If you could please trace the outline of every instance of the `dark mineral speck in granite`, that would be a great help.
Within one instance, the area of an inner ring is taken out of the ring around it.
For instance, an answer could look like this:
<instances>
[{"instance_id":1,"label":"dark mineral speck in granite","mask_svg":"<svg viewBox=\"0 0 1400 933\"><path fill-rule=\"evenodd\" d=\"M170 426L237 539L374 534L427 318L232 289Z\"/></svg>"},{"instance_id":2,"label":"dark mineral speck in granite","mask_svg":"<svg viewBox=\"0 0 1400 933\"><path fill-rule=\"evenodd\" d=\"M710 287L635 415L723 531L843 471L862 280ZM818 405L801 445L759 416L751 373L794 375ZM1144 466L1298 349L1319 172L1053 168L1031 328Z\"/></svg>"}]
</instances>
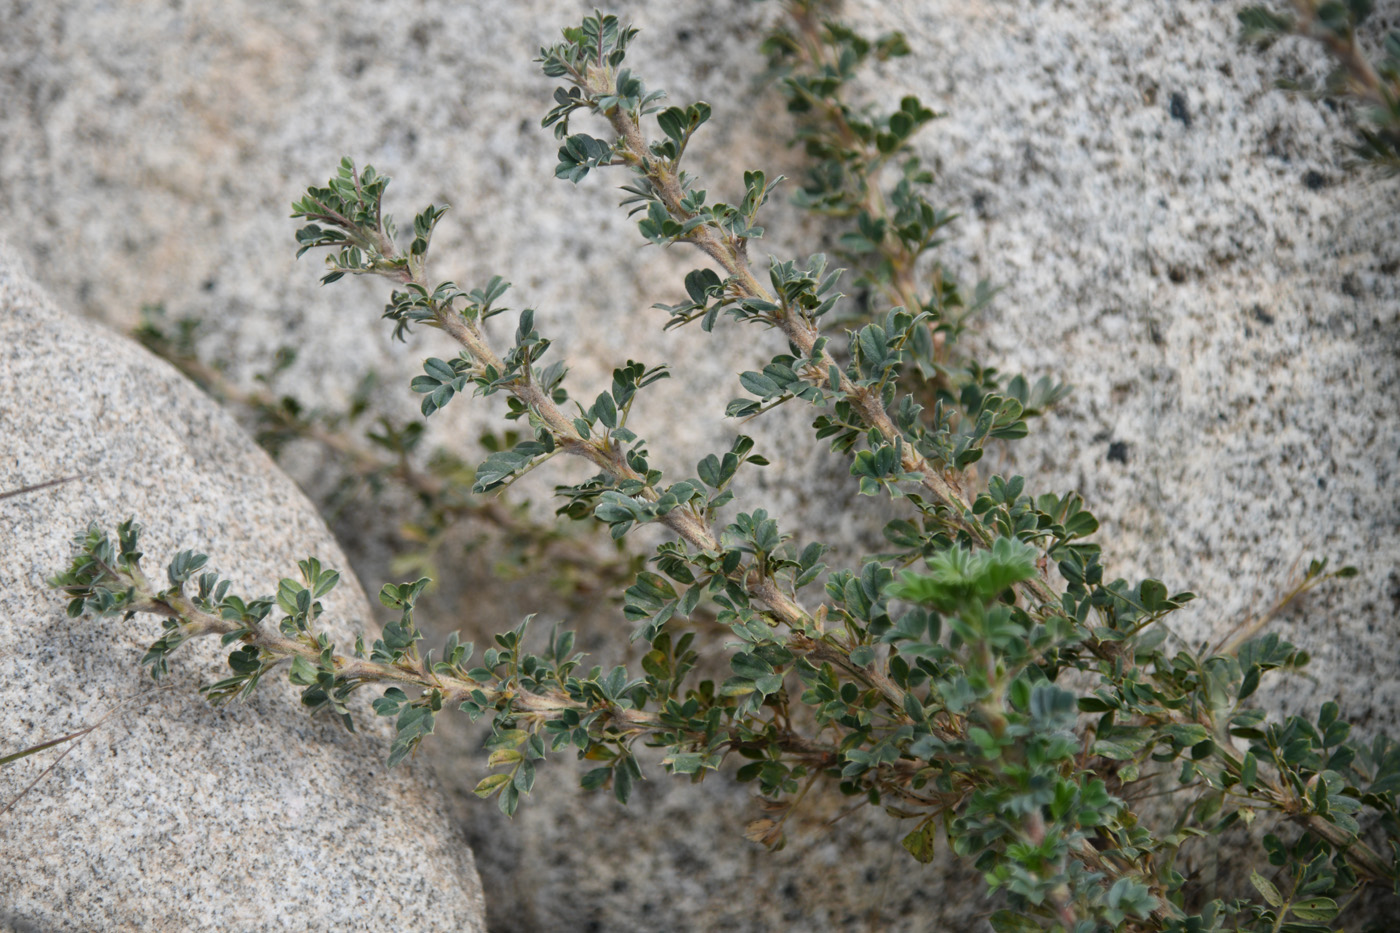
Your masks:
<instances>
[{"instance_id":1,"label":"dark mineral speck in granite","mask_svg":"<svg viewBox=\"0 0 1400 933\"><path fill-rule=\"evenodd\" d=\"M1186 94L1179 92L1173 92L1169 99L1169 113L1171 118L1180 122L1188 129L1192 126L1192 118Z\"/></svg>"}]
</instances>

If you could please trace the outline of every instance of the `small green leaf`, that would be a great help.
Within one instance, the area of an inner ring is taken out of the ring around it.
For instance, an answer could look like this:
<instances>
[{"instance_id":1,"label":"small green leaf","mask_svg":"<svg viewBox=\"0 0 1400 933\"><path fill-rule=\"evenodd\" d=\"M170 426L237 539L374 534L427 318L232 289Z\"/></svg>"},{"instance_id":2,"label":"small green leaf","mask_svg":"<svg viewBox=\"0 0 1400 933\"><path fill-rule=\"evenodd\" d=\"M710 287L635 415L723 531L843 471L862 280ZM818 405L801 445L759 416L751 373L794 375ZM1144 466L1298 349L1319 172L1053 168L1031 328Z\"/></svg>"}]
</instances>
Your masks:
<instances>
[{"instance_id":1,"label":"small green leaf","mask_svg":"<svg viewBox=\"0 0 1400 933\"><path fill-rule=\"evenodd\" d=\"M930 820L906 835L901 841L904 848L920 863L927 864L934 858L937 829L937 821Z\"/></svg>"},{"instance_id":2,"label":"small green leaf","mask_svg":"<svg viewBox=\"0 0 1400 933\"><path fill-rule=\"evenodd\" d=\"M1340 909L1335 900L1327 897L1318 896L1303 899L1292 903L1289 908L1295 916L1302 920L1326 923L1330 921L1339 913Z\"/></svg>"},{"instance_id":3,"label":"small green leaf","mask_svg":"<svg viewBox=\"0 0 1400 933\"><path fill-rule=\"evenodd\" d=\"M475 787L473 791L476 796L483 799L488 798L498 791L512 779L508 773L495 773L483 778Z\"/></svg>"},{"instance_id":4,"label":"small green leaf","mask_svg":"<svg viewBox=\"0 0 1400 933\"><path fill-rule=\"evenodd\" d=\"M1250 877L1251 883L1269 905L1276 908L1283 904L1283 899L1278 890L1270 881L1257 872L1251 872Z\"/></svg>"},{"instance_id":5,"label":"small green leaf","mask_svg":"<svg viewBox=\"0 0 1400 933\"><path fill-rule=\"evenodd\" d=\"M607 391L599 394L594 406L594 412L601 423L610 430L618 427L618 410L611 395Z\"/></svg>"},{"instance_id":6,"label":"small green leaf","mask_svg":"<svg viewBox=\"0 0 1400 933\"><path fill-rule=\"evenodd\" d=\"M293 658L289 678L292 683L301 686L305 686L315 683L317 678L317 668L299 655Z\"/></svg>"}]
</instances>

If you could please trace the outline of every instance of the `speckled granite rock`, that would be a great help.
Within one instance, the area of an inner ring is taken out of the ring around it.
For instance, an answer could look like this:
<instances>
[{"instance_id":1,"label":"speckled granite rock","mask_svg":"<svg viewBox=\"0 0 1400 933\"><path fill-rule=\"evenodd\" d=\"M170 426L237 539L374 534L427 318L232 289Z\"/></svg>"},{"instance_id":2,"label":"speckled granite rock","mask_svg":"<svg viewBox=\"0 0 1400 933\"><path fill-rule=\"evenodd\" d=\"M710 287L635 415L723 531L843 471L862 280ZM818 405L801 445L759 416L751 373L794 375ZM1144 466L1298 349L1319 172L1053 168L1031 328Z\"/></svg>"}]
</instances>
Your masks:
<instances>
[{"instance_id":1,"label":"speckled granite rock","mask_svg":"<svg viewBox=\"0 0 1400 933\"><path fill-rule=\"evenodd\" d=\"M919 139L949 205L963 212L947 251L953 266L1005 286L976 337L999 368L1063 377L1078 389L1028 440L989 457L984 469L1026 472L1039 489L1081 488L1100 519L1109 566L1125 577L1155 576L1203 595L1178 624L1192 642L1226 632L1247 608L1267 606L1296 564L1317 555L1360 564L1361 578L1320 592L1279 619L1279 630L1315 654L1314 680L1292 680L1269 696L1283 708L1336 696L1370 728L1400 729L1394 618L1400 606L1396 457L1400 449L1396 185L1342 169L1342 116L1271 89L1278 72L1320 66L1318 51L1285 43L1266 55L1236 47L1233 5L1197 0L1121 3L1104 0L851 0L846 17L866 32L903 28L916 50L867 82L872 99L914 92L948 116ZM551 88L530 63L537 47L592 5L252 0L124 9L77 1L15 6L0 37L0 212L42 281L76 307L125 326L146 301L210 320L205 349L246 380L281 343L302 348L289 388L344 399L367 366L398 387L444 342L427 333L395 346L371 323L382 291L360 282L319 291L313 266L292 264L286 204L347 152L396 176L389 196L399 217L431 200L456 205L435 238L438 276L470 284L503 273L571 363L580 396L630 356L680 365L638 411L638 425L671 467L687 467L728 433L680 416L689 392L725 385L775 347L750 330L661 333L647 306L677 300L693 254L640 249L611 182L591 178L576 189L550 178L556 142L537 126ZM884 819L821 825L840 805L815 811L804 835L774 860L734 835L751 812L744 791L711 779L700 789L658 779L622 814L607 799L575 797L561 768L540 778L548 795L507 826L487 807L466 808L499 930L649 927L740 930L973 928L958 875L904 872ZM751 91L762 66L750 52L772 5L726 0L715 4L615 3L643 32L632 57L638 72L679 100L709 99L716 116L690 151L710 191L733 197L743 167L800 175L780 105ZM828 502L853 495L841 465L813 449L798 411L748 425L776 465L753 476L749 490L796 529L852 542L874 532ZM463 625L479 637L538 607L538 594L480 587ZM817 248L795 213L775 204L768 246L781 256ZM488 406L454 405L435 419L438 438L471 438L493 419ZM414 410L408 392L386 390L377 402L403 414ZM559 913L560 886L583 892L573 913ZM687 821L668 839L652 830L672 813ZM461 770L464 787L481 771L479 759ZM377 556L350 542L369 568ZM296 474L314 485L314 462Z\"/></svg>"},{"instance_id":2,"label":"speckled granite rock","mask_svg":"<svg viewBox=\"0 0 1400 933\"><path fill-rule=\"evenodd\" d=\"M64 750L69 754L0 820L0 930L87 933L102 931L353 930L482 930L484 907L470 849L446 819L436 782L421 764L386 774L383 763L392 731L365 708L354 737L329 720L308 720L291 685L271 681L252 702L216 711L202 701L195 688L219 676L223 655L215 640L184 647L172 662L171 689L126 703L150 686L138 661L159 627L149 616L131 623L67 619L62 598L43 581L65 565L72 536L94 521L108 528L133 514L146 522L147 572L156 578L168 557L183 546L207 549L216 568L253 596L268 592L308 553L345 567L345 560L307 500L227 416L164 363L103 327L59 311L20 271L13 255L0 242L0 493L68 476L83 478L0 501L0 733L6 753L79 729L126 702L125 707L79 743L29 757L0 771L0 800L7 804ZM329 600L328 627L342 644L375 622L357 583L349 576Z\"/></svg>"},{"instance_id":3,"label":"speckled granite rock","mask_svg":"<svg viewBox=\"0 0 1400 933\"><path fill-rule=\"evenodd\" d=\"M1115 3L1079 1L1053 4L861 4L850 11L872 29L906 28L923 52L888 70L870 91L886 97L911 84L951 113L920 144L940 167L945 197L968 208L951 251L954 262L1005 285L980 329L991 360L1015 371L1053 374L1076 385L1074 397L991 469L1015 468L1050 490L1079 489L1101 519L1106 565L1125 578L1155 577L1202 595L1175 625L1190 644L1220 637L1251 610L1266 609L1315 556L1361 567L1360 578L1327 587L1278 619L1278 632L1312 651L1311 677L1281 682L1270 702L1301 709L1334 698L1370 727L1400 734L1400 656L1393 650L1400 600L1400 184L1344 166L1349 121L1332 107L1273 89L1277 76L1324 69L1326 58L1318 47L1286 41L1266 54L1237 46L1233 3ZM1400 28L1395 12L1375 27Z\"/></svg>"}]
</instances>

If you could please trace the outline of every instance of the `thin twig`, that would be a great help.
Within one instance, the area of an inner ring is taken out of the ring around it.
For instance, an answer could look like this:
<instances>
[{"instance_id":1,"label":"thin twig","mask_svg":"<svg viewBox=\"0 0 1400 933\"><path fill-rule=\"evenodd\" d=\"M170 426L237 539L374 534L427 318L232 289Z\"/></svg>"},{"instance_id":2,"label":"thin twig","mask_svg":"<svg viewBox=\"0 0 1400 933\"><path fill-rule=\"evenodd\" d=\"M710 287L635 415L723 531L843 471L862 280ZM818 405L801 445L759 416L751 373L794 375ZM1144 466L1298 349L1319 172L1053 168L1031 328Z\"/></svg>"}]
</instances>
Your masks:
<instances>
[{"instance_id":1,"label":"thin twig","mask_svg":"<svg viewBox=\"0 0 1400 933\"><path fill-rule=\"evenodd\" d=\"M92 475L91 473L83 473L27 486L0 494L0 500L18 496L50 487L86 478Z\"/></svg>"},{"instance_id":2,"label":"thin twig","mask_svg":"<svg viewBox=\"0 0 1400 933\"><path fill-rule=\"evenodd\" d=\"M63 759L77 747L77 743L102 725L115 714L129 708L134 701L147 699L158 691L169 689L165 686L157 685L121 700L93 723L70 734L46 741L0 758L0 766L4 766L31 755L65 743L72 743L46 768L42 771L8 803L0 811L0 818L9 812L17 803L54 770Z\"/></svg>"}]
</instances>

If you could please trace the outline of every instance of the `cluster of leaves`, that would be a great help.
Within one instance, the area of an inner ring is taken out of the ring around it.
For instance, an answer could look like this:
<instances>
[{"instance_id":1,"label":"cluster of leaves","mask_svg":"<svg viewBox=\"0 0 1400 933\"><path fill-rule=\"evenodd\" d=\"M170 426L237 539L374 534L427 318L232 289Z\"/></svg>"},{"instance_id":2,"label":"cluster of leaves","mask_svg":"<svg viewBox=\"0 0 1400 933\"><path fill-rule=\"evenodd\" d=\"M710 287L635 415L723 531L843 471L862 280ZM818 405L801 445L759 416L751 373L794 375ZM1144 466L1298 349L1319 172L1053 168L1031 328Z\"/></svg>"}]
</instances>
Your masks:
<instances>
[{"instance_id":1,"label":"cluster of leaves","mask_svg":"<svg viewBox=\"0 0 1400 933\"><path fill-rule=\"evenodd\" d=\"M372 402L382 388L380 376L372 370L362 374L344 408L308 403L282 386L298 359L296 347L279 347L266 370L254 376L254 389L244 389L229 378L219 364L204 359L199 351L204 320L190 315L172 319L161 306L146 306L132 336L174 365L215 399L237 411L258 444L278 459L296 442L315 444L326 467L321 509L330 521L353 509L356 518L368 508L396 535L392 573L419 573L439 580L452 546L465 541L475 555L488 550L494 558L492 573L501 578L548 576L552 589L570 600L591 600L624 584L640 566L640 556L581 533L586 527L534 519L527 504L473 495L478 476L470 463L445 446L428 450L425 420L397 418L376 410ZM509 429L480 436L479 445L492 452L515 448L519 432ZM424 411L429 411L429 399L451 397L450 378L447 387L426 392Z\"/></svg>"},{"instance_id":2,"label":"cluster of leaves","mask_svg":"<svg viewBox=\"0 0 1400 933\"><path fill-rule=\"evenodd\" d=\"M380 604L399 613L368 646L361 636L343 653L318 623L327 609L322 601L339 584L340 574L312 557L299 562L300 578L282 578L275 593L250 599L232 592L230 582L209 569L206 554L185 550L176 554L166 567L167 587L157 588L141 569L141 526L130 519L117 527L115 539L94 525L74 540L75 556L69 568L49 581L69 597L68 614L131 617L140 612L162 616L163 632L141 660L158 682L168 674L168 657L191 638L216 635L224 646L236 645L227 658L231 675L200 689L216 705L250 694L270 671L283 667L310 712L329 711L354 729L347 702L353 691L369 683L388 687L372 706L377 715L395 718L396 737L388 755L391 768L409 755L433 729L436 715L445 707L458 708L474 719L490 714L529 729L496 730L492 747L504 748L502 735L519 737L510 747L527 746L519 756L495 753L490 764L511 763L515 790L502 797L502 810L513 814L519 794L530 792L535 767L522 765L544 755L531 737L565 719L580 728L576 735L554 736L556 750L574 740L599 755L612 744L624 750L631 733L655 723L656 717L639 714L632 697L638 682L625 680L623 669L580 671L582 655L572 652L573 634L555 631L543 656L522 651L524 624L499 636L476 664L474 646L450 634L439 655L419 649L424 636L415 621L415 606L429 580L384 585L379 594ZM494 778L481 782L483 797L502 791L502 782Z\"/></svg>"},{"instance_id":3,"label":"cluster of leaves","mask_svg":"<svg viewBox=\"0 0 1400 933\"><path fill-rule=\"evenodd\" d=\"M786 17L761 44L772 74L799 124L798 139L811 163L796 202L845 226L844 232L835 229L839 257L854 272L852 283L864 300L855 319L873 320L881 307L896 306L925 317L899 349L905 387L930 405L935 400L960 407L975 419L991 397L1014 398L1027 416L1039 414L1065 396L1069 388L1044 376L1031 386L1021 375L1005 380L1000 373L960 353L957 345L971 317L988 304L995 292L988 281L979 281L967 298L956 279L935 256L945 229L958 215L930 201L933 175L910 144L916 133L941 116L911 94L887 114L870 107L858 108L848 100L847 89L867 62L897 59L911 53L904 35L895 32L870 40L831 18L833 4L824 0L790 0Z\"/></svg>"},{"instance_id":4,"label":"cluster of leaves","mask_svg":"<svg viewBox=\"0 0 1400 933\"><path fill-rule=\"evenodd\" d=\"M1320 85L1280 80L1278 86L1319 96L1338 97L1356 102L1362 119L1356 130L1360 138L1352 149L1359 160L1376 165L1388 175L1400 174L1400 32L1391 31L1384 36L1379 55L1372 59L1362 47L1358 31L1374 12L1374 0L1293 0L1292 10L1286 12L1270 6L1253 5L1239 12L1243 40L1266 46L1285 36L1299 36L1320 42L1332 58L1335 65Z\"/></svg>"},{"instance_id":5,"label":"cluster of leaves","mask_svg":"<svg viewBox=\"0 0 1400 933\"><path fill-rule=\"evenodd\" d=\"M989 440L1023 437L1028 413L1062 390L1003 386L988 371L938 354L960 326L962 302L939 272L925 289L915 264L949 220L924 201L925 173L905 146L931 112L911 98L885 118L854 112L839 95L862 59L904 51L898 36L869 43L802 2L789 4L796 25L771 39L791 100L813 115L803 134L820 167L805 201L855 221L842 249L873 258L859 274L895 306L833 334L839 276L822 256L769 260L766 277L749 265L761 210L777 183L751 170L740 204L712 203L680 164L711 109L700 102L671 108L622 64L635 31L599 13L539 53L545 73L562 81L546 120L561 140L557 177L576 183L611 166L630 171L626 191L645 241L696 247L712 264L685 276L686 303L667 307L671 324L713 329L725 317L778 332L781 348L761 370L743 373L729 415L753 415L790 400L812 407L814 436L848 457L857 488L835 508L861 510L859 495L890 497L904 513L884 529L889 548L842 569L825 566L826 543L795 541L767 511L737 497L743 467L765 465L747 436L697 462L694 475L667 482L628 416L664 368L628 361L602 393L573 398L533 309L519 311L512 340L498 352L486 324L505 313L501 278L471 291L429 277L430 207L405 249L381 210L387 178L344 161L336 177L295 204L301 247L331 247L327 281L349 274L380 274L396 284L384 313L399 335L416 325L439 327L462 347L456 358L428 360L413 384L428 417L463 394L504 396L522 435L474 469L477 491L504 487L554 455L580 456L598 473L558 492L564 514L597 519L619 540L650 524L670 533L624 593L624 611L644 652L640 672L584 665L569 633L554 632L540 653L528 648L526 623L499 635L475 667L472 648L451 637L439 655L420 653L413 607L425 581L385 586L380 601L401 614L373 644L342 653L316 623L335 576L310 559L271 596L249 601L230 594L197 553L177 555L159 592L141 575L136 526L82 535L73 567L52 581L70 596L70 613L161 614L166 630L147 658L158 677L171 650L195 635L217 634L230 646L232 676L206 689L215 701L246 693L272 668L286 664L308 707L345 715L348 695L369 682L388 688L373 708L397 723L391 764L413 752L444 709L490 720L490 770L476 791L513 813L546 754L569 749L597 764L582 781L626 801L642 772L639 745L659 748L667 770L697 778L738 756L738 780L754 783L771 816L749 823L748 837L778 847L788 815L818 781L906 823L903 848L926 863L940 841L973 864L1007 906L991 918L996 930L1324 931L1361 883L1394 887L1400 877L1400 748L1385 739L1356 743L1335 706L1276 722L1248 703L1266 673L1304 666L1307 653L1269 633L1214 652L1178 644L1163 621L1194 597L1155 580L1109 579L1092 536L1098 525L1077 494L1029 493L1025 478L994 476L981 488L969 471ZM1192 843L1264 815L1274 817L1252 899L1196 890L1183 867ZM696 677L701 635L686 627L705 606L729 632L726 679ZM877 194L885 161L905 159L891 197ZM576 118L601 118L609 137L569 132ZM1168 784L1169 812L1139 802Z\"/></svg>"}]
</instances>

